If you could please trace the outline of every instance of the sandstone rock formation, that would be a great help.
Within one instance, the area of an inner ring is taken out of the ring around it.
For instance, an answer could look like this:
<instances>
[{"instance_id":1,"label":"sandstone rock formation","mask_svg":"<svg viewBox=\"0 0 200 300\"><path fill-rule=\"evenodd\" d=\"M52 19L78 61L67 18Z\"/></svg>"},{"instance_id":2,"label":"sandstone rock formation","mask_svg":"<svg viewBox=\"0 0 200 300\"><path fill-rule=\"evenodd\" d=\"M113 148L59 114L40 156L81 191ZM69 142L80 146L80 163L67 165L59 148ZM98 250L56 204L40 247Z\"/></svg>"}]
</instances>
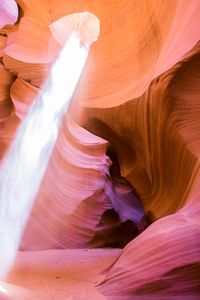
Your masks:
<instances>
[{"instance_id":1,"label":"sandstone rock formation","mask_svg":"<svg viewBox=\"0 0 200 300\"><path fill-rule=\"evenodd\" d=\"M179 297L186 299L198 299L200 295L200 217L199 191L200 125L200 47L198 43L200 36L200 0L168 0L100 1L80 0L74 1L24 0L10 1L0 3L0 53L1 57L0 74L0 155L2 159L14 137L18 126L26 114L30 105L41 90L50 68L61 48L61 40L55 37L55 28L60 32L60 38L65 30L64 16L81 11L93 12L101 21L101 34L97 43L92 46L87 63L77 88L69 111L65 114L58 139L34 206L21 243L21 251L94 247L125 247L116 262L105 271L105 277L99 285L99 290L109 299L175 299Z\"/></svg>"}]
</instances>

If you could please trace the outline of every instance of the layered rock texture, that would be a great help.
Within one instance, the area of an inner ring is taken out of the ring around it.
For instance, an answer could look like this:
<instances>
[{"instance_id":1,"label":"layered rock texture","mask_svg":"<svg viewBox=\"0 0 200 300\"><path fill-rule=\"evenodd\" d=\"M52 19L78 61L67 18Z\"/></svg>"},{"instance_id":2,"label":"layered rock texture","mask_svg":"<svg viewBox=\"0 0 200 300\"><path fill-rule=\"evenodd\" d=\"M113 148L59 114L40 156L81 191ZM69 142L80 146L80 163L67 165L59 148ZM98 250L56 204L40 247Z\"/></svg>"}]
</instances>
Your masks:
<instances>
[{"instance_id":1,"label":"layered rock texture","mask_svg":"<svg viewBox=\"0 0 200 300\"><path fill-rule=\"evenodd\" d=\"M56 249L75 249L105 247L123 248L121 253L104 272L104 277L98 285L98 290L108 299L200 299L200 293L200 97L200 0L174 0L92 1L88 0L64 1L12 0L0 2L0 133L0 158L5 158L7 149L14 139L18 127L42 88L49 71L62 46L62 38L66 31L63 16L82 11L90 11L101 20L101 34L98 41L92 46L87 62L70 107L63 120L58 139L38 194L21 242L20 250L29 251Z\"/></svg>"}]
</instances>

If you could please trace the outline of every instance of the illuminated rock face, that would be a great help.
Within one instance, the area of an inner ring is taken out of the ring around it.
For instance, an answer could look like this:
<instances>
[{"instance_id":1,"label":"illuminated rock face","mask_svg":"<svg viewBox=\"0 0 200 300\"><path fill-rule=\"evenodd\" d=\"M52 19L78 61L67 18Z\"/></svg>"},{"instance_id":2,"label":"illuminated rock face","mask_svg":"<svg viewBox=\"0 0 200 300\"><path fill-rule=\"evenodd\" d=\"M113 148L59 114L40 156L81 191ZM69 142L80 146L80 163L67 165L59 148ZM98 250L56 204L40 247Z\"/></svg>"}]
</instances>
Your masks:
<instances>
[{"instance_id":1,"label":"illuminated rock face","mask_svg":"<svg viewBox=\"0 0 200 300\"><path fill-rule=\"evenodd\" d=\"M144 222L147 224L154 223L125 247L116 263L110 269L106 275L105 281L100 285L100 290L110 299L131 299L135 297L159 297L166 296L172 298L179 295L186 299L193 297L199 297L200 293L200 250L200 244L199 240L200 232L199 215L200 211L199 196L199 148L198 144L199 136L198 128L199 118L199 88L198 83L200 79L200 58L199 47L195 48L195 54L154 80L147 91L140 97L115 108L109 109L87 109L87 121L82 121L86 128L108 140L111 144L112 150L118 156L121 173L135 189L144 206L145 212Z\"/></svg>"},{"instance_id":2,"label":"illuminated rock face","mask_svg":"<svg viewBox=\"0 0 200 300\"><path fill-rule=\"evenodd\" d=\"M22 250L36 250L111 246L118 247L128 245L123 249L119 258L105 274L105 280L98 286L107 299L150 299L179 296L185 299L198 299L200 292L200 206L199 202L200 112L199 100L200 68L200 49L198 43L200 36L200 0L186 1L81 1L51 1L19 0L19 18L16 3L10 0L0 4L1 11L0 52L1 57L0 90L0 156L4 155L8 146L13 139L18 125L27 112L30 104L39 92L51 66L61 48L59 42L52 33L50 24L59 24L61 38L64 25L61 18L69 14L85 10L93 13L101 20L101 34L98 42L92 46L88 61L71 106L63 121L57 143L42 184L21 244ZM18 23L12 26L7 24L14 24L18 17Z\"/></svg>"}]
</instances>

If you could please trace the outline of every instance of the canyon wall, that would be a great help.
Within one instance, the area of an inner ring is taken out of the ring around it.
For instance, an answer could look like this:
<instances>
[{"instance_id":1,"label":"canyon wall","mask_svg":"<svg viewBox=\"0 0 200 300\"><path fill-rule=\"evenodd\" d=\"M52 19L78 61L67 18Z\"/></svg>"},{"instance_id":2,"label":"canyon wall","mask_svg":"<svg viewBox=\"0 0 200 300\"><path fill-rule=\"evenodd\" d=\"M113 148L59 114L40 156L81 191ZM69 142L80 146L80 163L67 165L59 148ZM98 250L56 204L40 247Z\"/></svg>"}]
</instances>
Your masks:
<instances>
[{"instance_id":1,"label":"canyon wall","mask_svg":"<svg viewBox=\"0 0 200 300\"><path fill-rule=\"evenodd\" d=\"M51 66L62 47L52 30L52 25L59 24L59 35L64 35L66 28L62 16L81 11L91 11L101 20L101 33L98 41L93 45L69 110L64 117L56 145L41 186L21 243L21 250L39 250L63 248L106 247L125 247L117 260L105 273L105 278L99 285L100 291L109 299L159 299L180 296L184 299L198 299L200 292L200 206L199 202L200 113L200 47L198 42L200 37L200 1L178 0L162 1L154 0L94 1L86 0L54 1L18 0L17 2L9 0L0 4L0 53L1 57L0 88L0 155L2 160L14 138L18 126L27 113L30 106L41 90Z\"/></svg>"}]
</instances>

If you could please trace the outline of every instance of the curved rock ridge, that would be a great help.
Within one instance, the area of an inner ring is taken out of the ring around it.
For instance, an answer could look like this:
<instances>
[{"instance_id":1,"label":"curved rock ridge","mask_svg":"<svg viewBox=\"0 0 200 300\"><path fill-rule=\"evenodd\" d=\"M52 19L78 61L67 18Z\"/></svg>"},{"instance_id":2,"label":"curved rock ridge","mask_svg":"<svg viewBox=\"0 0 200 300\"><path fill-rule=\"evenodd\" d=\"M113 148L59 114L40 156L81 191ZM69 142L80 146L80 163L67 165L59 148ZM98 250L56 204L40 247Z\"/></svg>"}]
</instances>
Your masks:
<instances>
[{"instance_id":1,"label":"curved rock ridge","mask_svg":"<svg viewBox=\"0 0 200 300\"><path fill-rule=\"evenodd\" d=\"M200 255L199 249L200 225L199 218L200 210L199 199L200 195L199 186L200 175L199 150L199 134L200 126L199 119L200 49L198 44L191 52L187 54L186 58L171 69L153 81L148 89L141 97L132 100L118 107L106 109L87 109L82 120L83 126L94 133L109 141L116 153L121 175L134 187L144 207L145 213L144 224L155 222L147 229L126 246L118 260L111 268L106 275L106 279L100 284L100 289L108 299L136 299L142 297L149 299L154 296L159 299L165 296L172 299L179 296L191 299L198 299L200 292Z\"/></svg>"},{"instance_id":2,"label":"curved rock ridge","mask_svg":"<svg viewBox=\"0 0 200 300\"><path fill-rule=\"evenodd\" d=\"M89 108L85 109L80 122L83 126L94 134L100 136L109 142L114 150L115 154L115 163L119 164L121 176L125 178L135 190L142 202L146 212L149 216L154 221L162 217L173 213L183 206L187 200L188 193L192 187L199 169L199 163L198 138L199 132L198 128L199 124L199 87L200 75L199 71L200 63L200 49L197 45L187 56L183 62L178 64L159 77L153 80L148 90L140 97L129 101L120 106L113 108L97 109Z\"/></svg>"},{"instance_id":3,"label":"curved rock ridge","mask_svg":"<svg viewBox=\"0 0 200 300\"><path fill-rule=\"evenodd\" d=\"M2 0L0 4L0 28L1 28L8 24L13 24L17 21L18 15L18 9L17 4L15 0Z\"/></svg>"},{"instance_id":4,"label":"curved rock ridge","mask_svg":"<svg viewBox=\"0 0 200 300\"><path fill-rule=\"evenodd\" d=\"M73 123L70 117L66 117L51 161L29 223L22 242L22 248L31 250L66 247L81 247L86 246L91 247L111 245L123 245L138 234L138 227L143 214L143 209L133 192L132 188L123 181L123 185L110 177L109 170L111 163L106 154L106 143ZM19 24L13 27L4 27L1 34L5 34L5 42L2 50L4 66L15 80L10 89L10 96L14 105L15 111L12 115L22 119L27 114L30 105L38 95L48 74L49 69L61 47L57 43L48 26L52 21L50 16L37 14L30 7L30 3L18 1L23 11ZM14 136L18 124L13 123L13 134L8 143L2 149L3 156L9 143ZM127 238L122 235L123 230L127 231ZM62 18L60 24L62 30L62 22L66 20ZM44 234L41 233L41 228L44 228ZM26 37L31 36L31 41ZM52 204L52 210L48 209ZM116 232L112 238L112 232ZM42 9L41 4L37 5ZM48 214L48 221L45 220Z\"/></svg>"},{"instance_id":5,"label":"curved rock ridge","mask_svg":"<svg viewBox=\"0 0 200 300\"><path fill-rule=\"evenodd\" d=\"M134 210L134 204L137 210L138 200L133 194L132 188L126 191L126 186L117 192L109 174L109 169L111 162L105 154L105 150L107 142L93 135L77 125L66 115L56 146L40 191L22 242L22 248L27 250L38 250L52 248L78 248L95 245L91 240L95 239L95 234L101 229L102 233L107 232L117 225L113 221L106 223L99 230L98 226L104 213L108 210L115 208L114 200L122 203L123 193L127 195L127 202L126 207ZM140 222L143 212L142 206L139 206L141 212L135 217L125 216L120 218L124 222L131 219L135 224L131 230L134 237L137 233L136 225ZM105 241L101 238L97 245L104 245ZM118 226L121 224L118 219Z\"/></svg>"},{"instance_id":6,"label":"curved rock ridge","mask_svg":"<svg viewBox=\"0 0 200 300\"><path fill-rule=\"evenodd\" d=\"M3 64L0 64L0 122L1 122L8 118L11 113L13 109L12 100L11 102L10 95L10 86L13 82L15 77L9 72L4 68Z\"/></svg>"},{"instance_id":7,"label":"curved rock ridge","mask_svg":"<svg viewBox=\"0 0 200 300\"><path fill-rule=\"evenodd\" d=\"M76 100L86 106L111 107L133 98L137 97L143 93L152 80L179 60L199 39L200 29L197 25L200 15L200 4L198 0L188 1L161 1L156 0L132 1L97 1L94 5L90 0L71 2L73 1L60 1L59 7L56 1L35 1L19 0L18 2L23 12L23 16L15 33L9 34L5 53L13 58L30 63L48 63L52 62L59 50L59 46L52 36L48 25L69 14L82 11L88 11L96 15L101 20L101 34L97 44L93 44L85 72L76 94Z\"/></svg>"},{"instance_id":8,"label":"curved rock ridge","mask_svg":"<svg viewBox=\"0 0 200 300\"><path fill-rule=\"evenodd\" d=\"M148 228L142 234L127 245L118 259L106 275L106 279L100 284L100 289L106 297L106 299L139 299L140 296L143 299L175 299L181 297L184 299L198 299L200 292L200 281L199 277L200 271L199 237L200 233L200 224L188 219L180 213L174 214L157 221Z\"/></svg>"}]
</instances>

